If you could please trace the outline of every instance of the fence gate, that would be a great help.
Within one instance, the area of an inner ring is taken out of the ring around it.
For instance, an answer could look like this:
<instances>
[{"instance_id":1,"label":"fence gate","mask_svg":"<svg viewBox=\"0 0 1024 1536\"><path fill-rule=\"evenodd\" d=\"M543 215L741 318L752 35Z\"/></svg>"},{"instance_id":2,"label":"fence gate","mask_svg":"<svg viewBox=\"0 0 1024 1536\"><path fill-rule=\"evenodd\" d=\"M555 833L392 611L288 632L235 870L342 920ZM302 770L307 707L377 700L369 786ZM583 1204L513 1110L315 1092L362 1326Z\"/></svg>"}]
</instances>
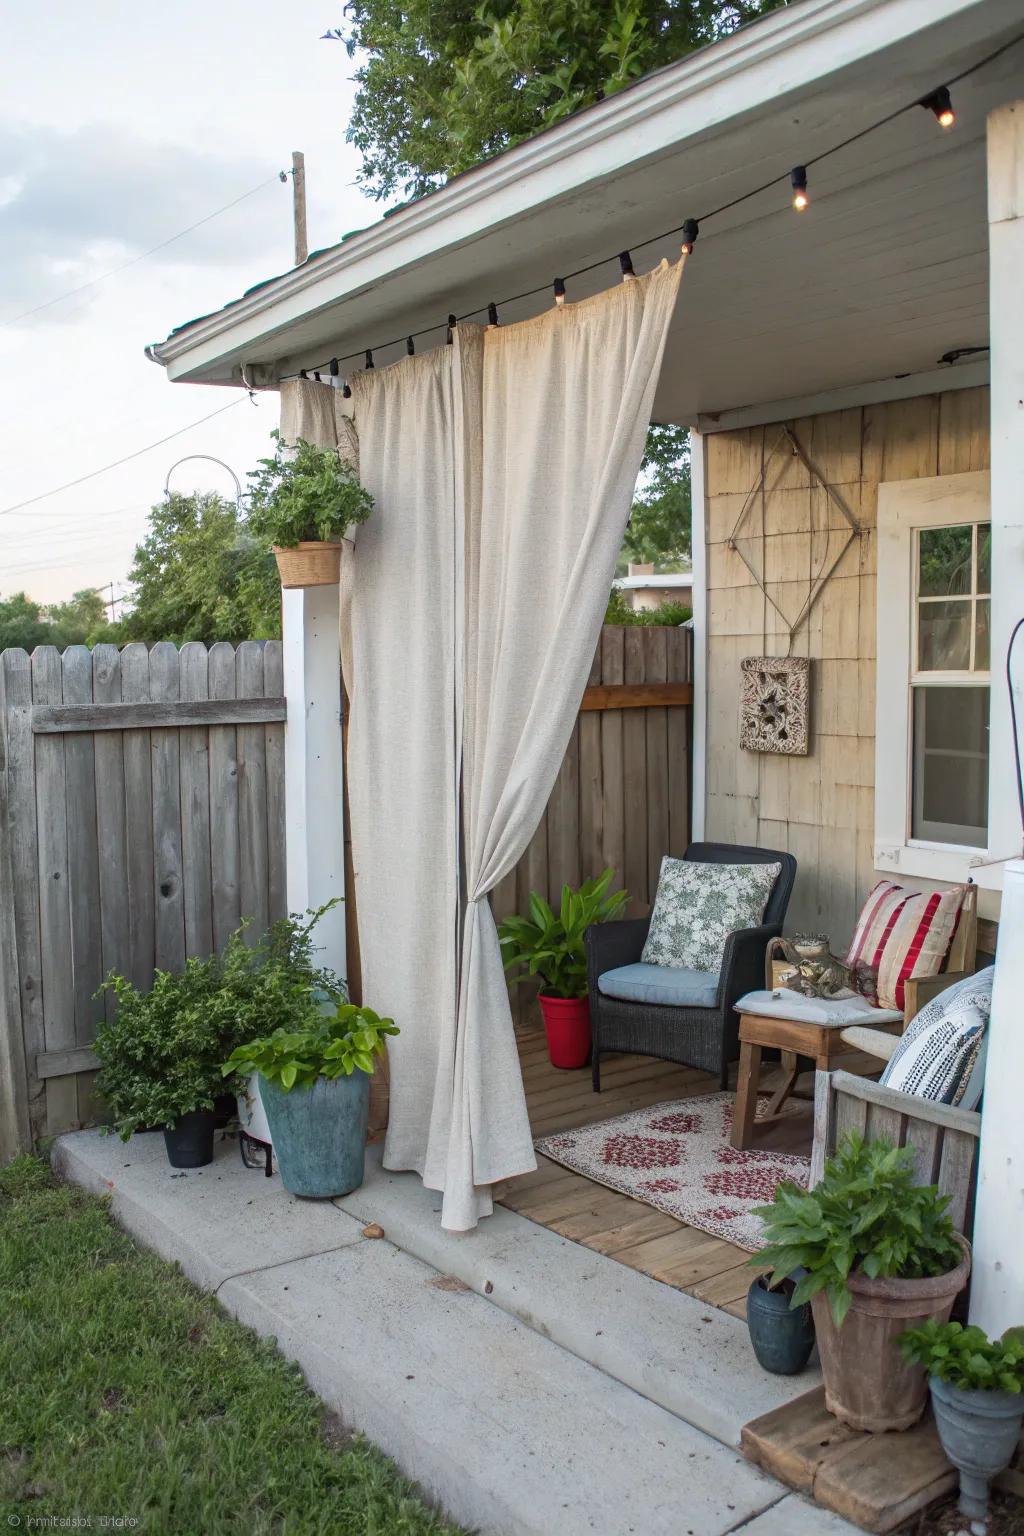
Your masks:
<instances>
[{"instance_id":1,"label":"fence gate","mask_svg":"<svg viewBox=\"0 0 1024 1536\"><path fill-rule=\"evenodd\" d=\"M155 969L180 969L188 956L204 956L219 948L244 915L252 918L255 935L286 912L284 826L284 703L280 641L206 645L200 643L85 647L6 650L0 656L0 1157L94 1118L94 1026L110 1002L94 995L111 968L147 987Z\"/></svg>"}]
</instances>

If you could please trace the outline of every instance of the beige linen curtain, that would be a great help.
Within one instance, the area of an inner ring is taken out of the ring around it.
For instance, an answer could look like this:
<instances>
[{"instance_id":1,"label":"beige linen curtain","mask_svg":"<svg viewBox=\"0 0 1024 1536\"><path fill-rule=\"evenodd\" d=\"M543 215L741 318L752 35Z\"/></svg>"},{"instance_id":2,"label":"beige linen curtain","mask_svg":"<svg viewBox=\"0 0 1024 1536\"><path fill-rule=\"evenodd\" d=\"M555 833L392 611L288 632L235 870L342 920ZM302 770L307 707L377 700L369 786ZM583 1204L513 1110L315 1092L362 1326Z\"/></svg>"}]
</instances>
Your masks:
<instances>
[{"instance_id":1,"label":"beige linen curtain","mask_svg":"<svg viewBox=\"0 0 1024 1536\"><path fill-rule=\"evenodd\" d=\"M678 263L507 329L460 325L451 346L352 378L360 476L376 500L375 514L359 530L351 560L351 656L345 673L351 701L348 777L365 999L403 1029L391 1045L391 1101L385 1165L419 1171L428 1187L443 1190L442 1225L465 1231L491 1209L490 1185L536 1166L506 987L488 894L521 857L543 813L570 735L595 649L635 484L683 263ZM333 429L323 400L324 430Z\"/></svg>"}]
</instances>

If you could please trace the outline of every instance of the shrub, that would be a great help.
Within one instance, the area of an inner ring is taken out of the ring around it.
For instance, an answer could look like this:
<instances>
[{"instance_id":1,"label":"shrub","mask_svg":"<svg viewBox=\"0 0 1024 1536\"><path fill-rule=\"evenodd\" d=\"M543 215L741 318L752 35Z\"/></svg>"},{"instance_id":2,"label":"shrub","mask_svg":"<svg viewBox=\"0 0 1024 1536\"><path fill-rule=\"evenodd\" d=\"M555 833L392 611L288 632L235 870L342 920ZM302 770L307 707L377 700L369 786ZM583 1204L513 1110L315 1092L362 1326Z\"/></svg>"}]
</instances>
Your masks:
<instances>
[{"instance_id":1,"label":"shrub","mask_svg":"<svg viewBox=\"0 0 1024 1536\"><path fill-rule=\"evenodd\" d=\"M240 1045L273 1028L297 1029L322 1011L323 1001L345 1001L345 983L331 971L316 964L312 930L328 907L276 922L254 947L245 943L245 924L230 936L223 953L203 959L190 958L181 973L157 972L150 991L142 992L123 976L112 974L100 990L114 993L117 1011L98 1026L95 1047L101 1067L97 1087L113 1113L114 1127L125 1141L139 1127L173 1125L182 1114L213 1107L215 1095L225 1090L221 1063Z\"/></svg>"},{"instance_id":2,"label":"shrub","mask_svg":"<svg viewBox=\"0 0 1024 1536\"><path fill-rule=\"evenodd\" d=\"M610 596L604 620L604 624L632 626L665 626L676 627L690 620L693 614L690 604L668 598L652 610L632 609L621 588L613 587Z\"/></svg>"},{"instance_id":3,"label":"shrub","mask_svg":"<svg viewBox=\"0 0 1024 1536\"><path fill-rule=\"evenodd\" d=\"M287 448L275 430L275 456L259 461L259 467L250 473L251 488L247 521L252 534L278 547L291 548L303 541L340 541L349 527L366 521L374 507L373 497L360 483L353 467L341 460L333 449L320 448L300 438L293 451Z\"/></svg>"},{"instance_id":4,"label":"shrub","mask_svg":"<svg viewBox=\"0 0 1024 1536\"><path fill-rule=\"evenodd\" d=\"M963 1256L946 1209L949 1200L932 1185L921 1186L914 1183L912 1151L880 1141L865 1142L859 1134L851 1131L826 1165L824 1179L810 1192L788 1181L778 1187L773 1205L756 1208L765 1225L768 1244L751 1262L772 1265L772 1286L802 1267L807 1273L796 1285L790 1304L795 1308L825 1290L837 1325L843 1323L852 1300L847 1278L853 1270L872 1278L922 1278L946 1274L959 1265Z\"/></svg>"}]
</instances>

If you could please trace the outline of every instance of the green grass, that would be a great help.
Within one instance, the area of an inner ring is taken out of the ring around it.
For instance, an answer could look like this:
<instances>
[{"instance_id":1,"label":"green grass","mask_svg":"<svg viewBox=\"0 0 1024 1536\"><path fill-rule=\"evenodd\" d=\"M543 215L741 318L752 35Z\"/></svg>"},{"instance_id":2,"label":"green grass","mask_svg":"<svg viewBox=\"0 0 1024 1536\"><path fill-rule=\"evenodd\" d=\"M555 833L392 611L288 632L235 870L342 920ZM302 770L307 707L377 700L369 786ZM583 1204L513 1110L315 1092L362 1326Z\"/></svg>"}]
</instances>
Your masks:
<instances>
[{"instance_id":1,"label":"green grass","mask_svg":"<svg viewBox=\"0 0 1024 1536\"><path fill-rule=\"evenodd\" d=\"M112 1223L104 1202L53 1180L44 1163L24 1157L0 1171L0 1528L45 1529L44 1517L91 1517L91 1529L102 1529L102 1517L123 1517L136 1523L120 1527L161 1536L315 1536L441 1536L454 1530L424 1505L383 1455L359 1438L350 1438L303 1384L299 1371L183 1279L179 1271L138 1248ZM339 1297L339 1306L358 1304L358 1298Z\"/></svg>"}]
</instances>

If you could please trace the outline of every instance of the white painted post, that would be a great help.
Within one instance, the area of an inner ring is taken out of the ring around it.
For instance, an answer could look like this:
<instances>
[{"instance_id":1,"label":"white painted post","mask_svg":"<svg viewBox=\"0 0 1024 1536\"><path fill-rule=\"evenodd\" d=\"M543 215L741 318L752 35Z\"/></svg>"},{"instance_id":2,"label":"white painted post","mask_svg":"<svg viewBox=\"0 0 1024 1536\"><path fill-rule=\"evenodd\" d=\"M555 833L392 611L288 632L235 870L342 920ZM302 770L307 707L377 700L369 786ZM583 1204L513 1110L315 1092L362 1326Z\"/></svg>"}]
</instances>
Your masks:
<instances>
[{"instance_id":1,"label":"white painted post","mask_svg":"<svg viewBox=\"0 0 1024 1536\"><path fill-rule=\"evenodd\" d=\"M345 894L339 618L339 585L283 589L283 671L288 714L285 732L287 899L291 913L321 906L336 896L343 902L322 919L315 933L322 962L344 976L346 972Z\"/></svg>"},{"instance_id":2,"label":"white painted post","mask_svg":"<svg viewBox=\"0 0 1024 1536\"><path fill-rule=\"evenodd\" d=\"M1015 795L1008 792L1014 773L1013 743L1001 669L1013 625L1024 610L1024 498L1024 283L1024 100L999 106L988 118L989 261L990 265L992 596L993 703L990 742L992 770L1003 788L994 800L1000 825L990 825L990 847L1022 847ZM974 1263L970 1318L993 1336L1024 1321L1024 1115L1021 1110L1021 1085L1024 1081L1024 1032L1019 1025L1024 996L1024 859L1014 858L1005 867L985 1085L974 1235Z\"/></svg>"},{"instance_id":3,"label":"white painted post","mask_svg":"<svg viewBox=\"0 0 1024 1536\"><path fill-rule=\"evenodd\" d=\"M707 690L707 609L706 490L706 438L695 428L691 428L691 524L693 677L692 728L691 837L696 842L704 839L706 818Z\"/></svg>"}]
</instances>

